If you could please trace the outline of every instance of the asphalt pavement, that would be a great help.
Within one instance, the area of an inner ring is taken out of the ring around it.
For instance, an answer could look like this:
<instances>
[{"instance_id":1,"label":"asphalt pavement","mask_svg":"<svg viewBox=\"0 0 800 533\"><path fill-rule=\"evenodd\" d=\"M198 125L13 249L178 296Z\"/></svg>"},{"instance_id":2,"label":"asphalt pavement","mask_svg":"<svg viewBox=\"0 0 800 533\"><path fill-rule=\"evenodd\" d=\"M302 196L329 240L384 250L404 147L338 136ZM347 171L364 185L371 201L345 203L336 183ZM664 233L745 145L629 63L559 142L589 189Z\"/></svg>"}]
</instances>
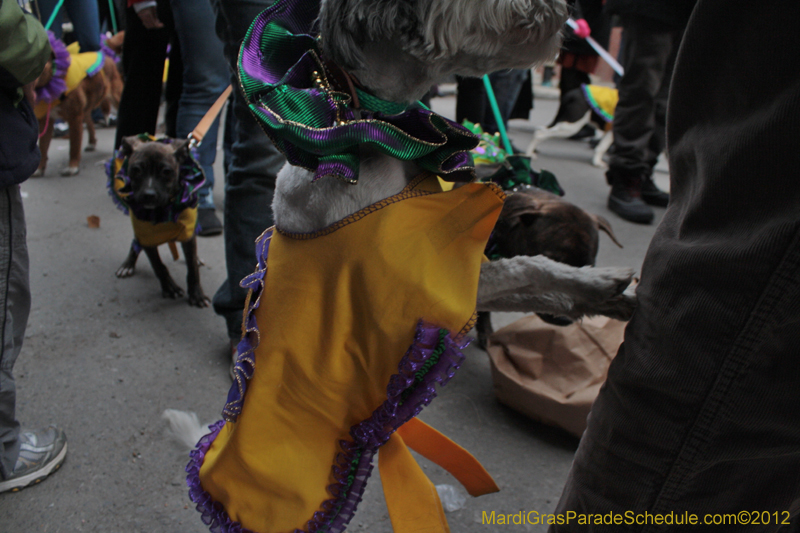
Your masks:
<instances>
[{"instance_id":1,"label":"asphalt pavement","mask_svg":"<svg viewBox=\"0 0 800 533\"><path fill-rule=\"evenodd\" d=\"M57 170L67 162L68 140L56 138L51 145L49 169L44 177L30 179L22 185L28 228L33 302L25 342L15 369L18 389L17 417L25 427L57 424L67 432L69 451L63 468L37 486L0 495L0 532L9 533L100 531L107 533L207 532L188 498L183 474L188 455L167 436L161 414L167 408L195 411L204 422L218 420L229 386L227 340L223 321L210 309L191 308L185 299L162 299L159 285L145 256L140 259L135 277L120 280L113 274L127 254L132 234L129 220L116 209L108 195L103 163L112 153L114 129L100 129L97 152L85 153L78 177L60 178ZM462 509L446 514L453 533L489 533L498 527L481 524L482 513L552 512L562 490L578 440L563 431L536 423L499 404L494 398L488 359L482 350L470 346L464 366L420 417L472 452L494 477L502 491L496 494L468 499ZM583 141L552 140L544 142L533 166L554 172L573 203L609 219L624 249L619 249L602 234L597 266L628 266L639 270L647 247L664 209L656 209L656 222L648 227L622 221L605 208L608 191L603 171L591 166L592 149ZM382 533L392 531L376 470L349 530ZM225 277L223 238L200 238L201 280L206 293L211 296ZM511 137L523 149L530 140L533 127L546 125L556 112L557 100L538 97L530 121L512 120ZM458 485L450 475L423 459L419 460L434 484ZM185 287L184 259L173 262L166 249L161 252L175 280ZM434 109L452 118L456 101L452 96L434 99ZM216 203L222 207L221 151L217 166ZM545 531L542 525L503 526L504 531ZM495 314L495 328L521 317L517 314ZM662 188L669 186L666 168L661 165L655 179ZM99 216L100 228L89 228L88 216Z\"/></svg>"}]
</instances>

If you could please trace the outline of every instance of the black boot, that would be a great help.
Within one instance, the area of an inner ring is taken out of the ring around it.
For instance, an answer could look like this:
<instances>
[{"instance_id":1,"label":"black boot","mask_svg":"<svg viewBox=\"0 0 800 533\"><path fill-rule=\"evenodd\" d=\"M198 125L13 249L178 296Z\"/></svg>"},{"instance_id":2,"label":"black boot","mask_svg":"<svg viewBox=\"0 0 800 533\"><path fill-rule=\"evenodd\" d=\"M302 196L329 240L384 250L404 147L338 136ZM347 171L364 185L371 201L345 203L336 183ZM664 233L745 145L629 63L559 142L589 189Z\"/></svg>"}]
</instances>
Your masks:
<instances>
[{"instance_id":1,"label":"black boot","mask_svg":"<svg viewBox=\"0 0 800 533\"><path fill-rule=\"evenodd\" d=\"M654 214L652 210L642 199L642 177L622 174L614 172L610 170L607 174L607 178L612 187L608 200L608 208L617 215L626 220L637 223L650 224L654 218Z\"/></svg>"},{"instance_id":2,"label":"black boot","mask_svg":"<svg viewBox=\"0 0 800 533\"><path fill-rule=\"evenodd\" d=\"M653 181L652 176L648 176L643 180L641 190L641 197L644 202L650 205L661 207L667 207L670 198L669 193L660 190Z\"/></svg>"}]
</instances>

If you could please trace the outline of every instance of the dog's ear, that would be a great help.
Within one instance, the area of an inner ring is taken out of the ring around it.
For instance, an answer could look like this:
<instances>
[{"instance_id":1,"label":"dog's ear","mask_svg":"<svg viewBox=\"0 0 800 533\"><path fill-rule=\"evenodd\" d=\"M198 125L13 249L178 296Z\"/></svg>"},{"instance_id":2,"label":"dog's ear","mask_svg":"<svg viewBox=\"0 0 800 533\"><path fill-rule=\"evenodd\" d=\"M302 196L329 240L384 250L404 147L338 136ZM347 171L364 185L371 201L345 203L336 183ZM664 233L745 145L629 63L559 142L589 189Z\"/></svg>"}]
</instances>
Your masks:
<instances>
[{"instance_id":1,"label":"dog's ear","mask_svg":"<svg viewBox=\"0 0 800 533\"><path fill-rule=\"evenodd\" d=\"M174 156L179 164L185 161L190 158L190 142L188 139L184 139L173 142L170 146L172 147Z\"/></svg>"},{"instance_id":2,"label":"dog's ear","mask_svg":"<svg viewBox=\"0 0 800 533\"><path fill-rule=\"evenodd\" d=\"M124 159L130 156L140 145L144 143L139 137L134 135L134 136L123 137L120 147L119 152L119 156Z\"/></svg>"},{"instance_id":3,"label":"dog's ear","mask_svg":"<svg viewBox=\"0 0 800 533\"><path fill-rule=\"evenodd\" d=\"M614 233L610 224L606 219L601 216L593 214L590 215L597 229L605 232L618 247L623 248L623 246L617 239Z\"/></svg>"}]
</instances>

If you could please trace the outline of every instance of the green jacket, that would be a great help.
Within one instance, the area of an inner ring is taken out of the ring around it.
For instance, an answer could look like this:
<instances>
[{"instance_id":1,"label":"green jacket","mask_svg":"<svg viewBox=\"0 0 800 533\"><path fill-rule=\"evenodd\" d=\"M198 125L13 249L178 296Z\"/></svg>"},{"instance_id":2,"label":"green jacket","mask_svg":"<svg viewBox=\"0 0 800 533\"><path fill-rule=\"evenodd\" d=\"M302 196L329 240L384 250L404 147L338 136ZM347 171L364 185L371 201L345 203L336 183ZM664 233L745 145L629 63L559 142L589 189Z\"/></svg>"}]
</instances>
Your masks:
<instances>
[{"instance_id":1,"label":"green jacket","mask_svg":"<svg viewBox=\"0 0 800 533\"><path fill-rule=\"evenodd\" d=\"M39 164L40 154L37 146L38 134L38 124L30 105L23 97L22 86L32 82L41 74L52 53L47 33L37 19L23 11L15 0L0 0L0 125L0 187L17 184L29 177Z\"/></svg>"}]
</instances>

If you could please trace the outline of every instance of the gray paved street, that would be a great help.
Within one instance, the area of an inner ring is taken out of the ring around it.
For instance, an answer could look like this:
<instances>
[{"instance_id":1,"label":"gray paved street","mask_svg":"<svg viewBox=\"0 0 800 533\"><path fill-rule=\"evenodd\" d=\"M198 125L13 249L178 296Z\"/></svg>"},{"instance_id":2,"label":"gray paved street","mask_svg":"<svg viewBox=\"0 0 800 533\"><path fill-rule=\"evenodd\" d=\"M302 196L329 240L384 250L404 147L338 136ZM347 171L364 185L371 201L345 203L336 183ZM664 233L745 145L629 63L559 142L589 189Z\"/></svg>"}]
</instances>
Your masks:
<instances>
[{"instance_id":1,"label":"gray paved street","mask_svg":"<svg viewBox=\"0 0 800 533\"><path fill-rule=\"evenodd\" d=\"M113 129L100 130L98 151L85 155L78 177L58 178L58 169L66 163L68 142L64 139L53 140L46 177L29 179L22 187L28 224L33 302L25 344L15 369L18 387L18 419L26 426L59 424L68 434L69 455L61 470L38 486L0 495L0 533L99 531L105 532L207 532L187 497L183 471L188 455L169 439L160 416L165 408L193 410L206 422L217 421L229 387L227 345L223 321L209 309L190 308L185 300L162 300L159 285L145 256L141 258L134 278L117 280L114 273L127 254L132 234L129 220L117 211L107 193L103 163L112 153ZM552 512L565 480L578 440L561 431L531 421L500 405L494 398L488 360L483 351L469 347L465 366L420 417L475 454L503 489L497 494L468 500L464 508L447 516L454 533L490 532L495 528L480 524L481 511L512 513L523 511ZM572 203L608 218L625 249L619 249L603 234L597 264L640 267L655 226L632 225L614 216L605 207L608 190L602 171L590 166L591 148L583 142L552 140L541 144L541 155L532 166L554 171ZM349 530L387 533L391 530L376 470L374 477ZM212 295L225 276L222 236L200 239L201 275L206 294ZM537 98L532 122L512 121L512 137L519 148L527 146L533 125L546 125L556 112L557 101ZM421 460L433 483L458 484L439 468ZM454 97L434 99L435 109L451 117L454 111ZM185 263L166 260L174 278L185 287ZM545 531L543 526L505 526L507 531ZM496 328L520 315L495 315ZM100 217L99 230L86 226L89 215ZM663 170L656 175L658 184L666 189L669 179ZM221 170L215 197L222 206ZM664 209L656 209L658 223Z\"/></svg>"}]
</instances>

